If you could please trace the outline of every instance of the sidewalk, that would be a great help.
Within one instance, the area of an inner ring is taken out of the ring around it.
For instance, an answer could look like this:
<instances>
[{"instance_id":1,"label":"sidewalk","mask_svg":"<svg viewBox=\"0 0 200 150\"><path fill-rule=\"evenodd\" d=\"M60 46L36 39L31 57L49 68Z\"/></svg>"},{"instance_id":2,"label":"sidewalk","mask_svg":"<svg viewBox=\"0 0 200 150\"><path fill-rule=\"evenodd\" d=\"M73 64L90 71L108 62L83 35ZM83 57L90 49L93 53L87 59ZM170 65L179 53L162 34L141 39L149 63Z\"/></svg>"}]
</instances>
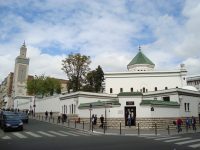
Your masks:
<instances>
[{"instance_id":1,"label":"sidewalk","mask_svg":"<svg viewBox=\"0 0 200 150\"><path fill-rule=\"evenodd\" d=\"M182 127L182 132L180 132L178 133L176 129L155 129L139 129L135 127L130 127L132 128L127 127L120 130L120 128L115 128L117 129L111 128L103 129L96 126L95 126L92 128L89 123L82 122L78 123L74 121L67 120L67 122L63 122L58 123L57 117L49 118L46 120L44 116L40 117L36 116L38 117L31 117L29 118L34 119L50 123L59 125L70 128L76 129L93 133L103 134L108 135L116 135L135 136L154 136L156 135L161 136L165 136L178 135L188 133L198 133L200 132L200 128L198 125L196 131L193 131L192 128L186 130L186 128Z\"/></svg>"}]
</instances>

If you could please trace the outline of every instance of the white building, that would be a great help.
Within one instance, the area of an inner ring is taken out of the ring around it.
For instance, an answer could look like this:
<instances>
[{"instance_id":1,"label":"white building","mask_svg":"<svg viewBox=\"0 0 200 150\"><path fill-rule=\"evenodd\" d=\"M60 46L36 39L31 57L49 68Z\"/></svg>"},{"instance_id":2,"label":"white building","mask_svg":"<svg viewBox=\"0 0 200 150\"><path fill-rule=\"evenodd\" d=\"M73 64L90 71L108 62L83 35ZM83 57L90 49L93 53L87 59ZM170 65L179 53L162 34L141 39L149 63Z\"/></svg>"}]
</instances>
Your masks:
<instances>
[{"instance_id":1,"label":"white building","mask_svg":"<svg viewBox=\"0 0 200 150\"><path fill-rule=\"evenodd\" d=\"M121 92L141 92L145 93L150 91L154 91L173 88L180 88L187 85L186 80L186 76L187 70L186 70L184 65L182 63L179 70L169 71L155 71L154 69L155 65L142 53L140 49L138 53L127 66L128 70L127 72L106 72L104 78L105 76L105 92L108 93L113 94L117 94Z\"/></svg>"},{"instance_id":2,"label":"white building","mask_svg":"<svg viewBox=\"0 0 200 150\"><path fill-rule=\"evenodd\" d=\"M36 99L35 103L36 105L36 113L40 114L40 113L44 114L45 111L51 111L64 113L68 115L74 115L84 120L88 120L91 114L96 114L98 118L103 114L110 127L111 126L119 126L120 121L122 122L122 126L127 126L127 119L130 115L133 119L131 123L134 127L139 122L141 127L151 127L156 122L158 123L158 127L166 127L166 125L170 124L179 117L184 118L194 116L199 120L200 114L200 94L194 87L186 86L186 74L187 72L183 64L180 69L175 71L154 71L155 65L139 50L138 54L133 59L127 66L128 70L127 72L121 72L105 73L105 93L76 92L74 93L65 93L53 97L41 99ZM30 99L26 101L19 97L15 101L15 108L23 109L32 106Z\"/></svg>"}]
</instances>

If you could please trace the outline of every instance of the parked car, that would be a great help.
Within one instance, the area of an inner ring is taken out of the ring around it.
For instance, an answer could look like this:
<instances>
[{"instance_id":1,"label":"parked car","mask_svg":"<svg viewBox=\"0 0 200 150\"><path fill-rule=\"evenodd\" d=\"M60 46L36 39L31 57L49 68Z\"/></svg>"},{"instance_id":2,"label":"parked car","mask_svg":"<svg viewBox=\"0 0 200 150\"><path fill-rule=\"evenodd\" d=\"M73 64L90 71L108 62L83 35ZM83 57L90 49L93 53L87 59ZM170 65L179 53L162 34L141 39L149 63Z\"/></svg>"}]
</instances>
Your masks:
<instances>
[{"instance_id":1,"label":"parked car","mask_svg":"<svg viewBox=\"0 0 200 150\"><path fill-rule=\"evenodd\" d=\"M0 116L0 120L1 124L0 124L2 129L5 131L12 130L21 130L22 132L23 128L23 123L17 114L16 114L12 112L3 112Z\"/></svg>"},{"instance_id":2,"label":"parked car","mask_svg":"<svg viewBox=\"0 0 200 150\"><path fill-rule=\"evenodd\" d=\"M19 117L22 121L24 123L28 123L29 117L28 119L28 115L24 112L17 112L17 113Z\"/></svg>"}]
</instances>

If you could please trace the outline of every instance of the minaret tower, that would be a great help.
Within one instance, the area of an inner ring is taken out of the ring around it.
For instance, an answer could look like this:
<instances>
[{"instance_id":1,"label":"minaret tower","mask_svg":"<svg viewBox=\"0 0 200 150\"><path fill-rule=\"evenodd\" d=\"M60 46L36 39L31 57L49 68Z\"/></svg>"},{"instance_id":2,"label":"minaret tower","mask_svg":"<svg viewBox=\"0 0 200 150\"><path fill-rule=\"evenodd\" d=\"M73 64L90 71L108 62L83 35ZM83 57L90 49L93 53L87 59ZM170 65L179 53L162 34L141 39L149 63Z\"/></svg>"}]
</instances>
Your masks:
<instances>
[{"instance_id":1,"label":"minaret tower","mask_svg":"<svg viewBox=\"0 0 200 150\"><path fill-rule=\"evenodd\" d=\"M29 62L29 58L26 57L27 49L25 44L25 40L24 42L20 49L20 55L16 57L15 62L14 76L13 81L13 98L15 98L17 96L25 96L27 92L26 86L28 75Z\"/></svg>"}]
</instances>

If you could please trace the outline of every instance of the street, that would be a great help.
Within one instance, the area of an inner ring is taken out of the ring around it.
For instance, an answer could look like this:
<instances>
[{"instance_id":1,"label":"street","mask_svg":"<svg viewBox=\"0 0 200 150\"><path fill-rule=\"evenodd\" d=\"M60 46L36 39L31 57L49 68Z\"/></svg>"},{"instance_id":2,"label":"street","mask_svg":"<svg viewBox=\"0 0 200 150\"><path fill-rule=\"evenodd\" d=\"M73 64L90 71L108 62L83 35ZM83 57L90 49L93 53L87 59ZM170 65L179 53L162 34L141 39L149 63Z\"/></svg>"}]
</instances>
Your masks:
<instances>
[{"instance_id":1,"label":"street","mask_svg":"<svg viewBox=\"0 0 200 150\"><path fill-rule=\"evenodd\" d=\"M98 150L107 150L114 149L118 150L131 149L143 150L144 149L151 149L174 150L187 150L196 149L200 147L188 147L192 145L200 144L200 133L192 134L187 134L172 136L165 137L159 136L136 136L114 135L92 134L90 132L78 130L57 125L30 119L30 123L24 125L24 131L8 132L4 133L1 129L0 134L0 150L12 150L16 149L21 150L28 150L26 149L33 150L35 149L42 150L46 149L51 150L60 149L80 150L84 149L91 150L95 149Z\"/></svg>"}]
</instances>

